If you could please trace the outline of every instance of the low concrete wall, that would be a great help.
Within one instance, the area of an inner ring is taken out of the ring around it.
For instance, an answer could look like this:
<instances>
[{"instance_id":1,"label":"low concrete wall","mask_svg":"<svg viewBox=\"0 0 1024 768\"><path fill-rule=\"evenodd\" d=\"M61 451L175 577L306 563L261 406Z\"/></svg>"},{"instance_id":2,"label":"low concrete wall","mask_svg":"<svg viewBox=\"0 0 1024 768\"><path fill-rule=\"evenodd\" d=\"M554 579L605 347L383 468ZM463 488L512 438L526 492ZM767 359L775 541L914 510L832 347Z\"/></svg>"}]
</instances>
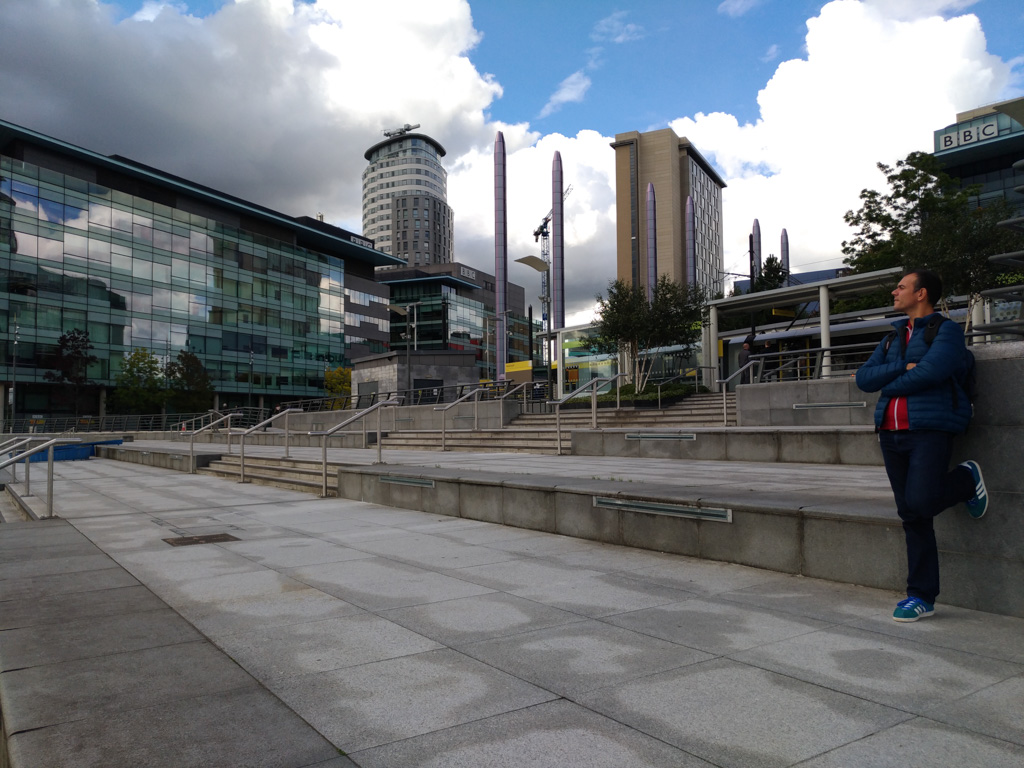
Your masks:
<instances>
[{"instance_id":1,"label":"low concrete wall","mask_svg":"<svg viewBox=\"0 0 1024 768\"><path fill-rule=\"evenodd\" d=\"M1021 382L1024 378L1024 341L975 347L978 392L975 401L975 414L968 432L955 441L953 462L975 459L982 467L990 498L989 510L984 518L975 521L957 509L949 510L936 518L936 534L939 542L942 572L942 600L952 595L959 601L977 600L984 603L988 611L1021 615L1022 591L1019 586L1024 584L1024 416L1024 398L1021 394Z\"/></svg>"},{"instance_id":2,"label":"low concrete wall","mask_svg":"<svg viewBox=\"0 0 1024 768\"><path fill-rule=\"evenodd\" d=\"M847 427L843 428L791 428L787 429L759 428L624 429L578 430L572 432L572 456L617 456L621 457L716 461L783 462L880 466L882 461L873 427Z\"/></svg>"},{"instance_id":3,"label":"low concrete wall","mask_svg":"<svg viewBox=\"0 0 1024 768\"><path fill-rule=\"evenodd\" d=\"M471 474L452 469L395 467L348 467L338 470L338 497L578 537L607 543L736 563L830 580L896 590L903 586L903 533L898 521L881 514L876 518L792 509L782 509L679 499L678 489L662 488L644 493L634 485L626 491L622 482L531 475L514 478L496 473L475 472ZM696 509L729 508L731 523L641 510L651 504L689 505ZM624 504L627 508L604 507L599 499Z\"/></svg>"},{"instance_id":4,"label":"low concrete wall","mask_svg":"<svg viewBox=\"0 0 1024 768\"><path fill-rule=\"evenodd\" d=\"M878 393L868 394L859 390L852 376L838 379L798 381L786 381L774 383L741 385L736 388L737 424L742 427L762 426L793 427L874 426L874 409L878 399Z\"/></svg>"}]
</instances>

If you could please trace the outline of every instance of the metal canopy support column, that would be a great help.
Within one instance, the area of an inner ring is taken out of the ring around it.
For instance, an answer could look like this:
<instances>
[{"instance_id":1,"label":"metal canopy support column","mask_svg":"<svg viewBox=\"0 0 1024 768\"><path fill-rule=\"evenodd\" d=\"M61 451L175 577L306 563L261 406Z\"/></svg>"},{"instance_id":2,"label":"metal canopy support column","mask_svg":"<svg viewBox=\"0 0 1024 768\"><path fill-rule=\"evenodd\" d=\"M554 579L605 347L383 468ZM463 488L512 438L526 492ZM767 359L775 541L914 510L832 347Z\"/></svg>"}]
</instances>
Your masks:
<instances>
[{"instance_id":1,"label":"metal canopy support column","mask_svg":"<svg viewBox=\"0 0 1024 768\"><path fill-rule=\"evenodd\" d=\"M831 375L831 353L829 349L831 345L830 310L830 297L827 285L821 285L819 288L819 307L821 342L821 346L824 350L822 358L821 378L829 378Z\"/></svg>"},{"instance_id":2,"label":"metal canopy support column","mask_svg":"<svg viewBox=\"0 0 1024 768\"><path fill-rule=\"evenodd\" d=\"M719 344L718 329L718 308L711 305L709 313L709 325L707 337L707 341L704 352L704 364L712 369L710 380L705 382L707 386L712 387L716 379L721 377L717 373L719 367L718 348Z\"/></svg>"}]
</instances>

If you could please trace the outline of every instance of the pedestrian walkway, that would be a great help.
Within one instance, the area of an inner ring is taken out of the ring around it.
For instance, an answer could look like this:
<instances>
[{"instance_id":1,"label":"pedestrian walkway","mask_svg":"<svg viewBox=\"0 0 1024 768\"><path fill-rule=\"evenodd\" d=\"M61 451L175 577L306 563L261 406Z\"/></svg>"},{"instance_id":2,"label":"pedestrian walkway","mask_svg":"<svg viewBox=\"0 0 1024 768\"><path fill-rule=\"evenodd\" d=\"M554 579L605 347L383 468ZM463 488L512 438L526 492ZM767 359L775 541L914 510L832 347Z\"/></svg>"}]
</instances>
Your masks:
<instances>
[{"instance_id":1,"label":"pedestrian walkway","mask_svg":"<svg viewBox=\"0 0 1024 768\"><path fill-rule=\"evenodd\" d=\"M937 615L915 624L896 624L890 617L897 594L434 514L309 495L107 460L56 464L55 520L0 525L0 699L12 768L78 766L472 767L537 766L595 768L706 766L1018 766L1024 763L1024 620L937 605ZM565 456L559 470L630 482L717 482L732 495L762 491L758 465L705 466L689 480L678 464L611 465ZM401 452L385 460L422 466L483 466L490 471L549 473L555 457ZM838 467L825 479L792 467L789 481L850 501L877 469ZM352 451L351 462L371 464L375 451ZM45 489L41 465L33 466L33 490ZM217 537L195 545L170 546L188 537Z\"/></svg>"}]
</instances>

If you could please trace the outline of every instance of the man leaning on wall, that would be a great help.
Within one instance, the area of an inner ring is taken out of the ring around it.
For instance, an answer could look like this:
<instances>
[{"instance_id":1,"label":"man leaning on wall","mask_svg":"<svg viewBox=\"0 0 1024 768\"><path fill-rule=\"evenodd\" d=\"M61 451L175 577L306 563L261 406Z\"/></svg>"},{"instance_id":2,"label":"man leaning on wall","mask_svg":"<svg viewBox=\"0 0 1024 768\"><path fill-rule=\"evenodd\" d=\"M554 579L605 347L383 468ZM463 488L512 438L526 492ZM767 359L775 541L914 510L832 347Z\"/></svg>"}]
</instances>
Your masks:
<instances>
[{"instance_id":1,"label":"man leaning on wall","mask_svg":"<svg viewBox=\"0 0 1024 768\"><path fill-rule=\"evenodd\" d=\"M912 622L933 614L935 600L939 593L939 562L933 520L941 511L964 501L972 518L982 518L988 507L988 495L979 465L969 460L949 470L953 437L966 430L973 409L964 385L970 364L961 327L934 310L943 290L940 276L926 269L909 270L892 292L894 309L907 316L893 323L895 330L881 342L855 376L859 388L866 392L881 391L874 417L883 459L905 534L907 553L907 597L898 603L892 618L898 622Z\"/></svg>"}]
</instances>

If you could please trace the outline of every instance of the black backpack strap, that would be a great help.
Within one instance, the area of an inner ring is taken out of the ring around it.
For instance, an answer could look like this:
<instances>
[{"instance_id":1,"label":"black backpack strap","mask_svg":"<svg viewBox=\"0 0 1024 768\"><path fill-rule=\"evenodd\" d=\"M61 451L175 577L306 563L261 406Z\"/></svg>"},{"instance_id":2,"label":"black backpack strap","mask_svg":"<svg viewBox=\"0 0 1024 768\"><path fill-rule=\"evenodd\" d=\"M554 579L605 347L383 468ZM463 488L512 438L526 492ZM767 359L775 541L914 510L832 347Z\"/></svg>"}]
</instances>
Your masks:
<instances>
[{"instance_id":1,"label":"black backpack strap","mask_svg":"<svg viewBox=\"0 0 1024 768\"><path fill-rule=\"evenodd\" d=\"M938 315L929 319L924 331L924 339L927 345L931 345L935 338L942 323L948 319L942 315Z\"/></svg>"},{"instance_id":2,"label":"black backpack strap","mask_svg":"<svg viewBox=\"0 0 1024 768\"><path fill-rule=\"evenodd\" d=\"M898 336L898 332L894 329L895 330L890 331L883 341L883 358L886 356L893 342L897 340Z\"/></svg>"}]
</instances>

